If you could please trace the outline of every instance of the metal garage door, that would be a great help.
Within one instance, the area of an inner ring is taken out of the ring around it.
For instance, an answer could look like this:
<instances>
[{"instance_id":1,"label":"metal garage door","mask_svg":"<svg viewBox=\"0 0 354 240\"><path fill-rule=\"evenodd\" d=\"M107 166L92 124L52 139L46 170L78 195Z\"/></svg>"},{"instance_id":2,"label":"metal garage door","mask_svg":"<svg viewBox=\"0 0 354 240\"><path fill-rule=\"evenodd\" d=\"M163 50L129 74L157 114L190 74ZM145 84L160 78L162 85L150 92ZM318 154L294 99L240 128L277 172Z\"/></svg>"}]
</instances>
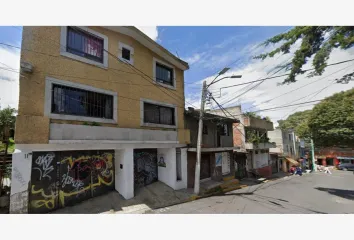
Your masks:
<instances>
[{"instance_id":1,"label":"metal garage door","mask_svg":"<svg viewBox=\"0 0 354 240\"><path fill-rule=\"evenodd\" d=\"M52 211L56 209L75 204L82 201L105 193L114 189L114 150L92 150L90 151L73 151L51 152L34 152L32 158L32 167L30 197L30 213L42 213Z\"/></svg>"}]
</instances>

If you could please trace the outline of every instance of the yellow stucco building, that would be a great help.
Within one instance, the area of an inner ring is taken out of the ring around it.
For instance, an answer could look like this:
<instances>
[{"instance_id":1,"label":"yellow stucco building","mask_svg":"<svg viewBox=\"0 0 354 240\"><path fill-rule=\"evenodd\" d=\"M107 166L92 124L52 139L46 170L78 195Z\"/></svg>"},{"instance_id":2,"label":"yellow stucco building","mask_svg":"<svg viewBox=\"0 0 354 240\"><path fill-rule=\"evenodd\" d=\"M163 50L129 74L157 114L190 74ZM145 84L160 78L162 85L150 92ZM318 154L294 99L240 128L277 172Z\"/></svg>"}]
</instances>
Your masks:
<instances>
[{"instance_id":1,"label":"yellow stucco building","mask_svg":"<svg viewBox=\"0 0 354 240\"><path fill-rule=\"evenodd\" d=\"M189 131L184 128L184 71L189 69L188 64L176 57L136 28L132 27L63 27L24 27L21 54L21 69L19 103L15 135L16 150L13 156L13 165L10 207L11 213L48 212L96 196L111 190L116 190L126 199L134 197L134 190L156 181L161 181L176 190L187 187L186 172L186 150L184 146L189 143Z\"/></svg>"}]
</instances>

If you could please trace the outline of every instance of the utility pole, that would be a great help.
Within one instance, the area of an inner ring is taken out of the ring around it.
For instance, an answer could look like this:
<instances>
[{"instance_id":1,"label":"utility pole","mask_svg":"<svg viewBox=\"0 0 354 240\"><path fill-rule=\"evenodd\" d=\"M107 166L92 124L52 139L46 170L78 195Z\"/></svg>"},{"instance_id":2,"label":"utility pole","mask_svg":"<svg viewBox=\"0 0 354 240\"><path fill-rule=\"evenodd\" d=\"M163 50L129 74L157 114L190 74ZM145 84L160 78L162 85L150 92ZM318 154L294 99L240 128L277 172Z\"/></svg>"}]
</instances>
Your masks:
<instances>
[{"instance_id":1,"label":"utility pole","mask_svg":"<svg viewBox=\"0 0 354 240\"><path fill-rule=\"evenodd\" d=\"M317 170L317 169L315 165L315 160L314 147L314 143L312 137L311 139L311 147L312 159L312 163L313 169L312 169L315 173Z\"/></svg>"},{"instance_id":2,"label":"utility pole","mask_svg":"<svg viewBox=\"0 0 354 240\"><path fill-rule=\"evenodd\" d=\"M297 159L298 156L297 156L296 141L295 132L292 128L293 137L293 141L294 151L294 155Z\"/></svg>"},{"instance_id":3,"label":"utility pole","mask_svg":"<svg viewBox=\"0 0 354 240\"><path fill-rule=\"evenodd\" d=\"M208 86L205 80L204 82L203 82L200 111L199 120L198 132L197 147L197 155L195 171L195 175L194 192L195 194L199 194L200 188L200 175L201 155L202 136L203 128L203 118L206 99L208 90L207 92L208 87L217 82L218 82L223 79L228 78L240 78L243 76L241 75L234 75L226 77L223 78L216 81L215 80L221 75L228 71L231 68L223 68Z\"/></svg>"},{"instance_id":4,"label":"utility pole","mask_svg":"<svg viewBox=\"0 0 354 240\"><path fill-rule=\"evenodd\" d=\"M198 133L197 146L197 156L195 172L195 177L194 192L195 194L199 194L200 186L200 173L201 153L202 136L203 126L203 118L204 110L206 99L207 88L206 81L204 81L203 84L201 100L200 114L199 119Z\"/></svg>"}]
</instances>

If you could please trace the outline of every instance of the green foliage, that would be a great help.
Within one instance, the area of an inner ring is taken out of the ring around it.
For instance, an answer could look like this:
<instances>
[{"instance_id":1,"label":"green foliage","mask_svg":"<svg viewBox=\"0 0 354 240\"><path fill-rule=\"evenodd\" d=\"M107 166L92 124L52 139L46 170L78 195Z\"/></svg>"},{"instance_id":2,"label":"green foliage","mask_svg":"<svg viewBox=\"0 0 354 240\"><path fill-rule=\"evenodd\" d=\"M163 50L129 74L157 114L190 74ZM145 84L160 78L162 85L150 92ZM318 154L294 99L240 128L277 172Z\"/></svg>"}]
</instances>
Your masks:
<instances>
[{"instance_id":1,"label":"green foliage","mask_svg":"<svg viewBox=\"0 0 354 240\"><path fill-rule=\"evenodd\" d=\"M272 122L269 116L266 116L265 119L266 121L271 122Z\"/></svg>"},{"instance_id":2,"label":"green foliage","mask_svg":"<svg viewBox=\"0 0 354 240\"><path fill-rule=\"evenodd\" d=\"M354 88L344 92L337 93L318 104L314 107L308 121L308 126L313 136L316 145L327 146L345 146L354 147Z\"/></svg>"},{"instance_id":3,"label":"green foliage","mask_svg":"<svg viewBox=\"0 0 354 240\"><path fill-rule=\"evenodd\" d=\"M15 149L15 144L13 139L11 137L9 140L8 151L8 153L13 153ZM1 152L5 151L5 147L6 147L4 143L0 142L0 152Z\"/></svg>"},{"instance_id":4,"label":"green foliage","mask_svg":"<svg viewBox=\"0 0 354 240\"><path fill-rule=\"evenodd\" d=\"M7 107L8 108L1 109L0 112L0 135L1 139L2 139L5 129L12 130L10 129L15 129L15 124L16 118L15 114L17 113L17 110L13 108Z\"/></svg>"},{"instance_id":5,"label":"green foliage","mask_svg":"<svg viewBox=\"0 0 354 240\"><path fill-rule=\"evenodd\" d=\"M295 76L303 73L303 65L307 63L308 59L314 55L314 58L312 63L315 70L308 75L310 77L322 74L325 70L330 53L334 48L347 49L354 45L354 27L352 26L333 27L329 26L297 26L288 31L288 32L277 35L267 40L262 44L267 47L270 44L282 43L281 46L270 52L258 55L253 58L265 60L268 57L272 57L279 53L285 54L289 53L290 47L295 44L298 40L302 40L300 47L295 52L290 65L287 62L287 66L289 66L290 74L284 81L283 84L288 83L296 82ZM329 38L324 38L325 34L329 34Z\"/></svg>"},{"instance_id":6,"label":"green foliage","mask_svg":"<svg viewBox=\"0 0 354 240\"><path fill-rule=\"evenodd\" d=\"M312 137L316 146L323 147L341 146L346 147L354 147L354 88L344 92L337 93L332 96L327 98L315 106L312 110L308 110L301 112L297 112L289 116L286 120L278 121L280 129L294 129L296 134L301 138L305 140Z\"/></svg>"},{"instance_id":7,"label":"green foliage","mask_svg":"<svg viewBox=\"0 0 354 240\"><path fill-rule=\"evenodd\" d=\"M261 119L261 118L262 117L257 114L253 112L246 112L242 114L245 116L254 118Z\"/></svg>"},{"instance_id":8,"label":"green foliage","mask_svg":"<svg viewBox=\"0 0 354 240\"><path fill-rule=\"evenodd\" d=\"M245 129L246 133L246 142L248 142L252 143L256 145L259 145L261 143L268 143L270 139L267 136L266 132L259 132L258 130L250 128L247 128Z\"/></svg>"},{"instance_id":9,"label":"green foliage","mask_svg":"<svg viewBox=\"0 0 354 240\"><path fill-rule=\"evenodd\" d=\"M278 121L279 126L277 127L284 130L289 129L293 129L295 132L298 137L305 139L310 137L310 134L308 126L308 120L311 113L311 110L305 110L307 111L297 112L289 116L286 120L282 120Z\"/></svg>"}]
</instances>

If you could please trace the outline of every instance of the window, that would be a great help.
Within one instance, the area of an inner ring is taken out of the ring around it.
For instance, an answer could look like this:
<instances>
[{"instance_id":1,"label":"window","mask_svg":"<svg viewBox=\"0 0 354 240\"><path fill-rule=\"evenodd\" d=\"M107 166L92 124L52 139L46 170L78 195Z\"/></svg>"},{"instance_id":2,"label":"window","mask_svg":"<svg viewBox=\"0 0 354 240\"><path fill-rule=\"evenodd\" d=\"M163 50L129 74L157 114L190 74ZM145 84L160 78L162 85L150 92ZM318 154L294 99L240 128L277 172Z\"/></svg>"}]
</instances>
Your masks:
<instances>
[{"instance_id":1,"label":"window","mask_svg":"<svg viewBox=\"0 0 354 240\"><path fill-rule=\"evenodd\" d=\"M156 81L173 86L173 70L170 68L158 63L156 63Z\"/></svg>"},{"instance_id":2,"label":"window","mask_svg":"<svg viewBox=\"0 0 354 240\"><path fill-rule=\"evenodd\" d=\"M222 132L221 132L223 136L229 136L229 129L227 124L223 124L222 127Z\"/></svg>"},{"instance_id":3,"label":"window","mask_svg":"<svg viewBox=\"0 0 354 240\"><path fill-rule=\"evenodd\" d=\"M122 48L122 58L128 61L130 61L130 50L125 48Z\"/></svg>"},{"instance_id":4,"label":"window","mask_svg":"<svg viewBox=\"0 0 354 240\"><path fill-rule=\"evenodd\" d=\"M66 50L71 53L100 63L103 63L103 51L104 39L103 39L92 34L75 27L67 27L67 39Z\"/></svg>"},{"instance_id":5,"label":"window","mask_svg":"<svg viewBox=\"0 0 354 240\"><path fill-rule=\"evenodd\" d=\"M114 96L95 92L72 87L65 86L57 84L53 84L53 91L52 98L51 113L82 116L88 117L108 119L113 119L113 97Z\"/></svg>"},{"instance_id":6,"label":"window","mask_svg":"<svg viewBox=\"0 0 354 240\"><path fill-rule=\"evenodd\" d=\"M291 134L289 134L289 141L293 140L291 138Z\"/></svg>"},{"instance_id":7,"label":"window","mask_svg":"<svg viewBox=\"0 0 354 240\"><path fill-rule=\"evenodd\" d=\"M169 107L157 105L145 102L144 105L144 123L151 123L165 125L170 125L174 126L175 124L175 110L173 107Z\"/></svg>"},{"instance_id":8,"label":"window","mask_svg":"<svg viewBox=\"0 0 354 240\"><path fill-rule=\"evenodd\" d=\"M88 64L94 65L98 67L104 68L108 68L108 53L104 50L108 48L108 37L105 35L90 28L81 26L61 26L60 43L60 55L82 62Z\"/></svg>"},{"instance_id":9,"label":"window","mask_svg":"<svg viewBox=\"0 0 354 240\"><path fill-rule=\"evenodd\" d=\"M155 82L165 87L173 89L177 89L176 88L175 71L173 66L161 61L154 58L153 59L153 78Z\"/></svg>"},{"instance_id":10,"label":"window","mask_svg":"<svg viewBox=\"0 0 354 240\"><path fill-rule=\"evenodd\" d=\"M208 135L208 129L206 125L203 125L203 134Z\"/></svg>"},{"instance_id":11,"label":"window","mask_svg":"<svg viewBox=\"0 0 354 240\"><path fill-rule=\"evenodd\" d=\"M177 181L181 181L182 180L182 176L181 161L181 150L180 148L176 148L176 171Z\"/></svg>"},{"instance_id":12,"label":"window","mask_svg":"<svg viewBox=\"0 0 354 240\"><path fill-rule=\"evenodd\" d=\"M132 66L134 62L133 55L134 57L134 48L124 43L120 42L119 43L119 51L118 58L123 61L126 62L130 63Z\"/></svg>"}]
</instances>

